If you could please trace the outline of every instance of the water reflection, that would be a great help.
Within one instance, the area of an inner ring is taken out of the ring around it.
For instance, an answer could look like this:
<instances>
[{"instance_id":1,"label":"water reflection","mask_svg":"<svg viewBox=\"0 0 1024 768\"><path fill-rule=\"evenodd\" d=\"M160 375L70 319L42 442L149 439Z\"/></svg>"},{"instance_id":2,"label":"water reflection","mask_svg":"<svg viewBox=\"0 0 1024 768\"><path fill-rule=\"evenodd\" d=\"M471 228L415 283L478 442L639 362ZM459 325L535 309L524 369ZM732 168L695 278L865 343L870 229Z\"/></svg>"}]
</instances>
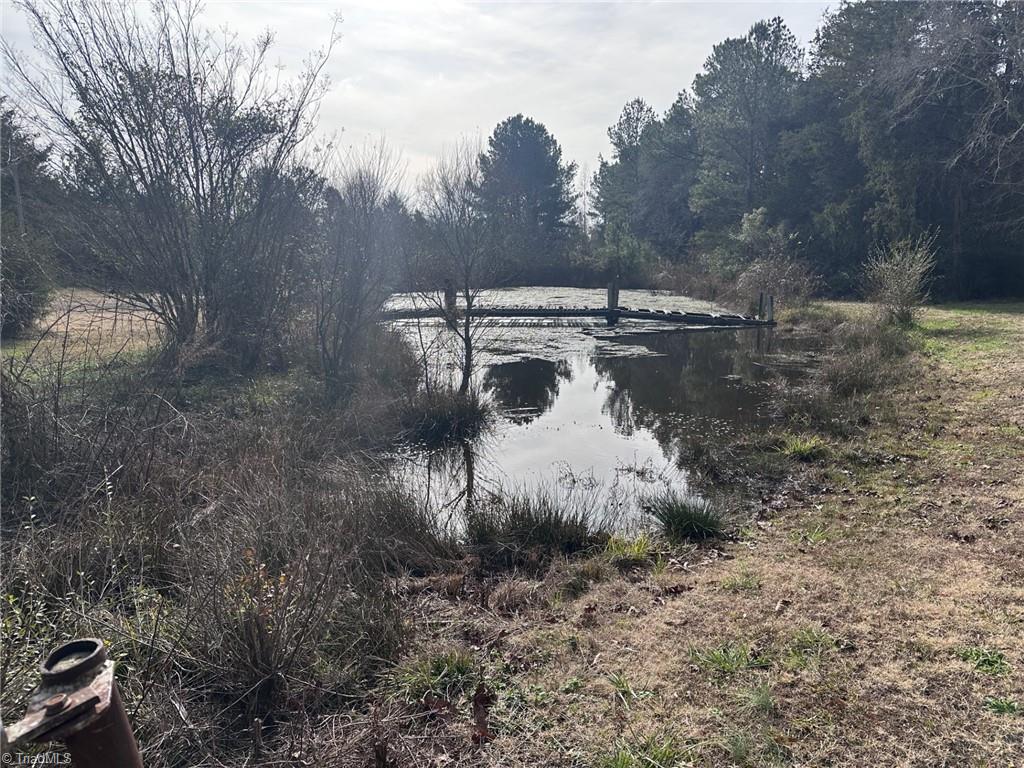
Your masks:
<instances>
[{"instance_id":1,"label":"water reflection","mask_svg":"<svg viewBox=\"0 0 1024 768\"><path fill-rule=\"evenodd\" d=\"M607 512L628 516L637 511L639 497L662 484L685 489L689 474L685 446L727 438L739 430L758 429L770 421L765 409L769 334L754 331L696 332L678 331L616 338L620 351L617 355L614 344L595 343L560 360L532 358L492 365L483 372L481 384L503 415L494 429L477 442L439 451L414 453L407 463L415 482L420 484L434 507L450 515L471 505L480 494L503 488L527 489L541 487L555 491L586 489Z\"/></svg>"},{"instance_id":2,"label":"water reflection","mask_svg":"<svg viewBox=\"0 0 1024 768\"><path fill-rule=\"evenodd\" d=\"M510 420L520 424L528 423L553 406L558 395L560 381L572 381L572 369L566 360L554 361L534 358L520 361L492 365L484 373L483 386Z\"/></svg>"}]
</instances>

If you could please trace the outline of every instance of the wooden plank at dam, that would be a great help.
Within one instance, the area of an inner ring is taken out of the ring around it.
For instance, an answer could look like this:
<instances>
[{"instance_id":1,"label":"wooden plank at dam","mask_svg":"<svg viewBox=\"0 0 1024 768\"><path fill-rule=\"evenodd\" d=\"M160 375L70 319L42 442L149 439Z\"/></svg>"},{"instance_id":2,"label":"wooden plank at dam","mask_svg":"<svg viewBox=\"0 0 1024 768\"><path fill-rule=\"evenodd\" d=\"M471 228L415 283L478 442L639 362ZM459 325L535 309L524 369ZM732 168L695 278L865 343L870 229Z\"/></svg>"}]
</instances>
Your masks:
<instances>
[{"instance_id":1,"label":"wooden plank at dam","mask_svg":"<svg viewBox=\"0 0 1024 768\"><path fill-rule=\"evenodd\" d=\"M775 325L774 321L733 314L720 314L659 310L642 308L618 307L614 309L603 307L540 307L514 306L510 307L477 307L473 309L473 316L484 318L577 318L585 317L602 318L613 324L620 319L633 319L708 327L766 327ZM383 312L385 320L400 320L435 317L443 318L447 315L441 308L429 307L391 310Z\"/></svg>"}]
</instances>

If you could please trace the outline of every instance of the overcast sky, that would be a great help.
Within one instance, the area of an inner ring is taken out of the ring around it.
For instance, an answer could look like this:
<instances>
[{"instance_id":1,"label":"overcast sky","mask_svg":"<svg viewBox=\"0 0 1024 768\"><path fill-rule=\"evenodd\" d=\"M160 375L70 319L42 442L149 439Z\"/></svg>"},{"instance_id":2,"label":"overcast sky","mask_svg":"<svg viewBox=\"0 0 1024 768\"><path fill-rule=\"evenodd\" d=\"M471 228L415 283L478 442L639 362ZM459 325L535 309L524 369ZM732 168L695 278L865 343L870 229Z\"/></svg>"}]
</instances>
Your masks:
<instances>
[{"instance_id":1,"label":"overcast sky","mask_svg":"<svg viewBox=\"0 0 1024 768\"><path fill-rule=\"evenodd\" d=\"M444 147L463 135L486 137L500 120L519 111L544 123L562 145L564 156L593 171L600 153L608 154L607 127L615 121L625 101L640 95L660 113L691 83L716 41L744 34L755 21L779 14L806 48L828 4L820 2L589 3L349 2L311 2L307 0L264 2L207 1L204 16L212 27L227 26L248 39L269 28L276 34L275 58L288 70L297 72L306 52L326 43L334 14L342 13L342 42L327 67L332 85L320 111L323 129L340 133L345 146L382 136L402 153L411 177L425 169ZM18 47L30 47L26 23L2 0L4 36Z\"/></svg>"}]
</instances>

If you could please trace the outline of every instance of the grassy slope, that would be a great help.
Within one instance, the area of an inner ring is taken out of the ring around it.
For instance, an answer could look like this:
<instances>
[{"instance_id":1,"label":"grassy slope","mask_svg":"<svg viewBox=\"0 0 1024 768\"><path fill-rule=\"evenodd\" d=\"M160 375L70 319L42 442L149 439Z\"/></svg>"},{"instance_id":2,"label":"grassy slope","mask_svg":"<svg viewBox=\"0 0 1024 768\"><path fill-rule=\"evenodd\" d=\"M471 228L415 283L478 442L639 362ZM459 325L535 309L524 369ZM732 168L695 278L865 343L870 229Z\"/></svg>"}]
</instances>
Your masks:
<instances>
[{"instance_id":1,"label":"grassy slope","mask_svg":"<svg viewBox=\"0 0 1024 768\"><path fill-rule=\"evenodd\" d=\"M418 598L438 642L463 642L488 658L487 674L500 695L490 718L499 735L482 755L468 746L468 716L428 729L445 764L628 766L675 765L1020 766L1024 759L1024 304L929 308L920 320L925 369L919 381L901 385L894 413L856 442L832 444L827 457L809 465L781 497L771 500L740 543L696 550L658 569L609 578L576 599L556 599L544 608L529 608L530 584L522 584L523 605L496 612L471 609L469 600L453 600L440 589ZM423 732L397 728L391 733L393 755L421 753Z\"/></svg>"}]
</instances>

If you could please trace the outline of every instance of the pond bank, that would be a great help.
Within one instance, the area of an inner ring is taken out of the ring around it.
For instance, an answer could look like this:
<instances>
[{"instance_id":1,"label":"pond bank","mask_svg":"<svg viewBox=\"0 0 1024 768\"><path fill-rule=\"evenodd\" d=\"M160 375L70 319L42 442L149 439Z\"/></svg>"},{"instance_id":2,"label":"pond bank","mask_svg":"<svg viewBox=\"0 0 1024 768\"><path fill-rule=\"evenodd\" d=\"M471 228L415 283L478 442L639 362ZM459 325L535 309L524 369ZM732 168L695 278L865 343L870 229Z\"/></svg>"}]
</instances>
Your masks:
<instances>
[{"instance_id":1,"label":"pond bank","mask_svg":"<svg viewBox=\"0 0 1024 768\"><path fill-rule=\"evenodd\" d=\"M831 338L811 372L782 387L757 390L759 408L720 442L680 440L658 404L667 395L672 411L716 414L717 396L679 402L679 392L700 393L704 369L735 397L744 397L746 351L718 370L720 346L660 334L623 345L632 357L586 355L571 379L545 354L557 386L523 390L515 373L539 364L516 356L498 361L492 386L513 405L504 418L529 428L557 407L559 387L583 384L576 398L612 426L619 416L682 459L687 481L725 490L731 516L724 535L671 542L653 526L612 536L588 526L543 498L506 495L455 542L417 495L388 479L380 451L408 393L400 344L389 347L385 379L370 381L344 413L318 410L300 371L250 378L199 376L181 385L167 407L151 397L87 400L72 429L60 432L47 478L85 499L57 509L53 487L26 484L4 542L5 712L15 711L40 654L71 634L104 636L120 654L123 692L149 766L193 764L472 765L680 766L1008 764L1020 746L1021 506L1021 391L1024 327L1020 304L928 309L908 336L871 325L863 305L826 305L792 314L787 325ZM89 432L126 423L104 414L153 422L156 428ZM115 394L131 368L101 365ZM800 355L778 358L772 368L804 365ZM664 366L664 380L635 373Z\"/></svg>"},{"instance_id":2,"label":"pond bank","mask_svg":"<svg viewBox=\"0 0 1024 768\"><path fill-rule=\"evenodd\" d=\"M671 765L1011 765L1022 750L1024 666L1019 640L1024 613L1024 477L1019 473L1024 450L1024 305L928 308L913 333L920 350L916 375L897 381L892 394L877 397L872 423L852 436L821 435L821 447L788 464L788 477L734 542L623 559L615 546L596 558L554 566L542 581L510 575L496 584L475 581L468 575L408 582L404 590L430 620L402 665L452 647L467 648L496 699L489 713L496 738L481 751L472 744L468 701L453 695L455 709L411 728L391 719L405 709L384 707L377 733L399 761L428 748L448 764Z\"/></svg>"}]
</instances>

